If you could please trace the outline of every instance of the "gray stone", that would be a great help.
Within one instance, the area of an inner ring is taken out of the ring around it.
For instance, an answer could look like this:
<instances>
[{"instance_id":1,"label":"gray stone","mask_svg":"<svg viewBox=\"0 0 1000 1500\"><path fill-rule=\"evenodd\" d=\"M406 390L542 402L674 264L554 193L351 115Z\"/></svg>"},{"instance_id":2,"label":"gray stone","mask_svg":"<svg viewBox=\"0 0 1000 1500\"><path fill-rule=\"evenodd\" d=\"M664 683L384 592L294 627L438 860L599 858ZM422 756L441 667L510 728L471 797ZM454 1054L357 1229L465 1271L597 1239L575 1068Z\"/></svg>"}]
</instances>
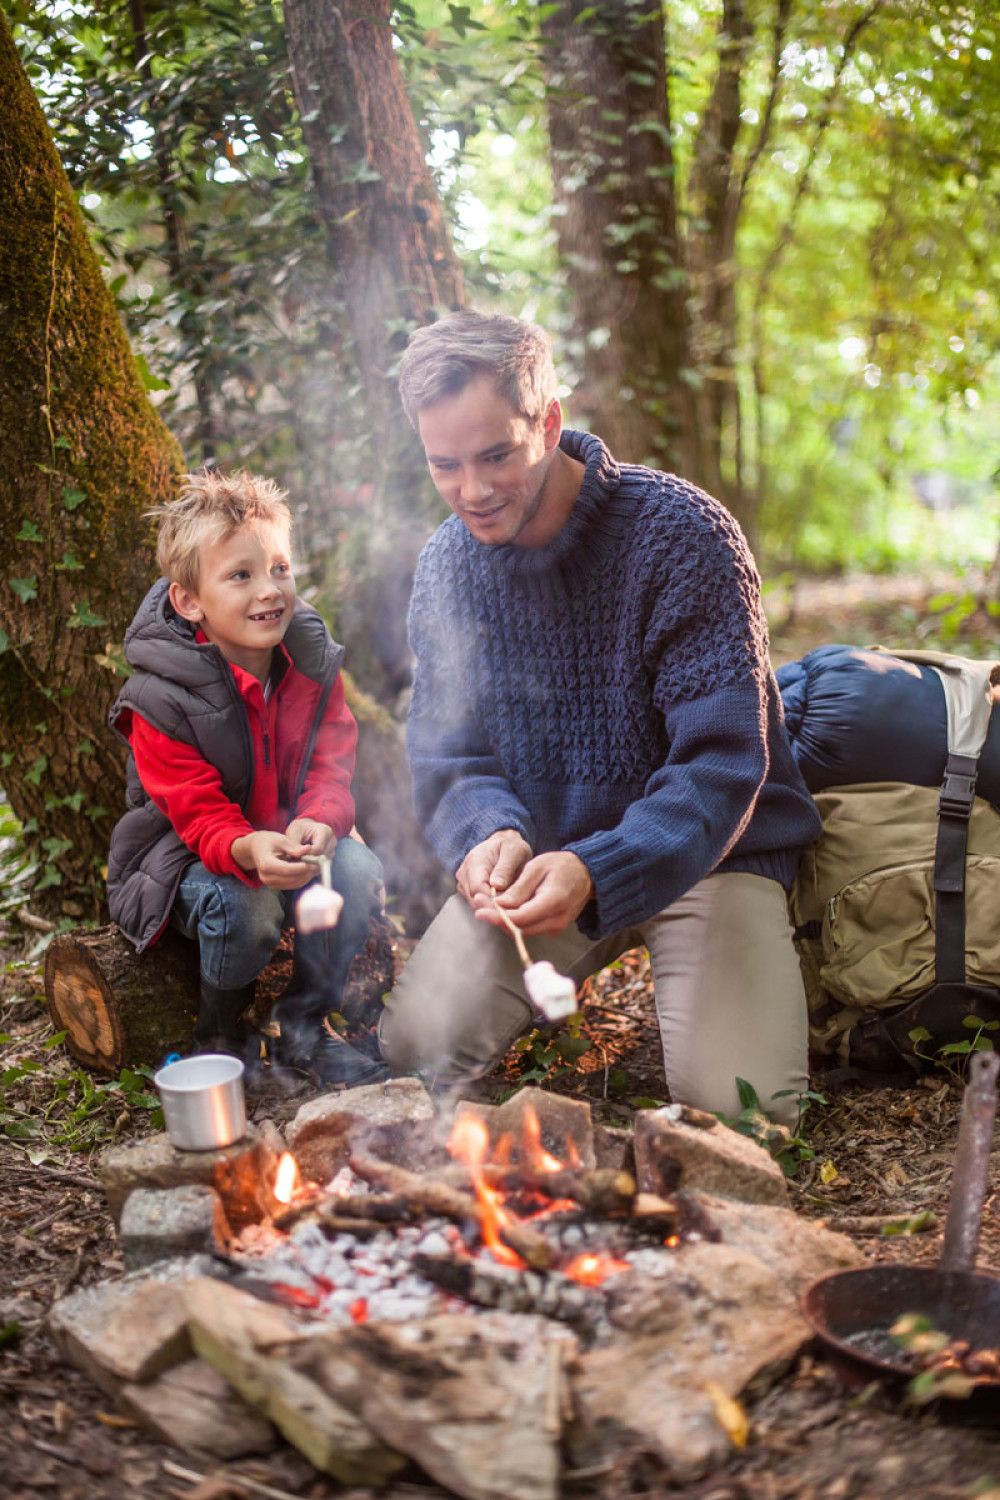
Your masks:
<instances>
[{"instance_id":1,"label":"gray stone","mask_svg":"<svg viewBox=\"0 0 1000 1500\"><path fill-rule=\"evenodd\" d=\"M672 1105L655 1111L642 1111L636 1118L635 1136L636 1174L640 1191L668 1196L678 1189L691 1189L748 1202L788 1205L787 1183L779 1164L756 1142L721 1124L709 1129L678 1119Z\"/></svg>"},{"instance_id":2,"label":"gray stone","mask_svg":"<svg viewBox=\"0 0 1000 1500\"><path fill-rule=\"evenodd\" d=\"M441 1152L445 1133L438 1127L436 1109L424 1085L415 1078L395 1078L338 1093L322 1095L303 1104L285 1132L289 1148L296 1157L303 1179L325 1184L347 1163L351 1150L364 1146L366 1139L378 1139L377 1155L411 1170L424 1170L433 1152Z\"/></svg>"},{"instance_id":3,"label":"gray stone","mask_svg":"<svg viewBox=\"0 0 1000 1500\"><path fill-rule=\"evenodd\" d=\"M502 1105L494 1106L466 1101L460 1102L456 1109L456 1119L467 1113L477 1116L488 1126L492 1147L503 1136L509 1134L513 1142L512 1160L517 1161L526 1126L526 1117L532 1112L539 1122L543 1149L564 1162L573 1161L584 1169L592 1169L596 1164L593 1127L589 1103L528 1086L520 1090Z\"/></svg>"},{"instance_id":4,"label":"gray stone","mask_svg":"<svg viewBox=\"0 0 1000 1500\"><path fill-rule=\"evenodd\" d=\"M142 1383L191 1354L186 1307L180 1281L160 1280L145 1274L139 1278L109 1282L77 1292L54 1304L46 1324L54 1343L69 1362L86 1372L105 1393L115 1396L123 1383Z\"/></svg>"},{"instance_id":5,"label":"gray stone","mask_svg":"<svg viewBox=\"0 0 1000 1500\"><path fill-rule=\"evenodd\" d=\"M680 1479L697 1475L724 1456L731 1442L719 1416L718 1397L738 1398L748 1385L764 1386L783 1372L812 1335L789 1288L755 1257L724 1244L684 1244L675 1255L645 1253L640 1265L606 1283L613 1296L614 1337L606 1346L588 1351L575 1363L573 1385L575 1420L568 1434L568 1449L574 1466L587 1467L619 1459L625 1451L655 1452Z\"/></svg>"},{"instance_id":6,"label":"gray stone","mask_svg":"<svg viewBox=\"0 0 1000 1500\"><path fill-rule=\"evenodd\" d=\"M259 1222L267 1209L266 1195L262 1194L262 1185L273 1180L275 1161L270 1149L263 1144L254 1126L248 1126L246 1135L238 1142L217 1151L181 1151L174 1147L165 1132L111 1148L99 1160L97 1171L113 1216L118 1223L130 1193L136 1188L171 1188L190 1183L204 1184L214 1188L221 1198L228 1223L236 1230L247 1224Z\"/></svg>"},{"instance_id":7,"label":"gray stone","mask_svg":"<svg viewBox=\"0 0 1000 1500\"><path fill-rule=\"evenodd\" d=\"M226 1248L232 1238L219 1195L208 1185L189 1183L173 1188L137 1188L131 1192L122 1210L119 1233L126 1270L134 1270L163 1259Z\"/></svg>"},{"instance_id":8,"label":"gray stone","mask_svg":"<svg viewBox=\"0 0 1000 1500\"><path fill-rule=\"evenodd\" d=\"M634 1133L631 1129L603 1125L596 1122L593 1127L593 1134L595 1154L595 1164L598 1169L605 1168L627 1171L635 1175Z\"/></svg>"},{"instance_id":9,"label":"gray stone","mask_svg":"<svg viewBox=\"0 0 1000 1500\"><path fill-rule=\"evenodd\" d=\"M704 1208L721 1234L722 1242L752 1255L781 1277L786 1286L798 1296L812 1281L823 1275L866 1264L867 1258L848 1236L830 1230L821 1222L808 1219L790 1209L772 1205L744 1203L701 1193L692 1193L691 1197Z\"/></svg>"},{"instance_id":10,"label":"gray stone","mask_svg":"<svg viewBox=\"0 0 1000 1500\"><path fill-rule=\"evenodd\" d=\"M576 1342L567 1331L535 1316L493 1313L478 1315L455 1313L407 1323L370 1323L320 1336L290 1352L290 1362L305 1371L393 1449L413 1459L442 1486L468 1500L554 1500L559 1493L560 1442L566 1393L564 1366L575 1354Z\"/></svg>"},{"instance_id":11,"label":"gray stone","mask_svg":"<svg viewBox=\"0 0 1000 1500\"><path fill-rule=\"evenodd\" d=\"M278 1441L275 1429L262 1415L244 1402L221 1375L203 1361L193 1358L171 1368L146 1385L126 1384L117 1395L120 1410L165 1442L186 1453L225 1460L273 1451Z\"/></svg>"}]
</instances>

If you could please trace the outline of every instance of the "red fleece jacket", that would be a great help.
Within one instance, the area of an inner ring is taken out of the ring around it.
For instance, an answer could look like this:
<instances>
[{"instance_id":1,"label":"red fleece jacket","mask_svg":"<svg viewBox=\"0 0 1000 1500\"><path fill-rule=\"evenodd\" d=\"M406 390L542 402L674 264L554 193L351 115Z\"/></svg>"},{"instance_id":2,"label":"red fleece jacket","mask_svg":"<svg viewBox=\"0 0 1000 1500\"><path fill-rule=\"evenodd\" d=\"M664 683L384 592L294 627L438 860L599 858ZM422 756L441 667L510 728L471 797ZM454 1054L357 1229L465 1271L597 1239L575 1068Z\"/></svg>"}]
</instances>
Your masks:
<instances>
[{"instance_id":1,"label":"red fleece jacket","mask_svg":"<svg viewBox=\"0 0 1000 1500\"><path fill-rule=\"evenodd\" d=\"M224 794L220 772L195 750L168 737L134 713L127 730L139 777L148 795L171 822L180 837L212 873L234 875L248 885L260 885L258 877L241 869L231 855L233 841L258 829L283 832L294 817L307 817L329 825L338 839L349 834L356 814L350 788L355 762L357 726L346 704L342 677L335 680L322 718L297 805L290 807L322 689L295 669L283 647L279 647L287 667L266 701L261 685L252 675L230 662L246 710L252 738L255 774L247 815Z\"/></svg>"}]
</instances>

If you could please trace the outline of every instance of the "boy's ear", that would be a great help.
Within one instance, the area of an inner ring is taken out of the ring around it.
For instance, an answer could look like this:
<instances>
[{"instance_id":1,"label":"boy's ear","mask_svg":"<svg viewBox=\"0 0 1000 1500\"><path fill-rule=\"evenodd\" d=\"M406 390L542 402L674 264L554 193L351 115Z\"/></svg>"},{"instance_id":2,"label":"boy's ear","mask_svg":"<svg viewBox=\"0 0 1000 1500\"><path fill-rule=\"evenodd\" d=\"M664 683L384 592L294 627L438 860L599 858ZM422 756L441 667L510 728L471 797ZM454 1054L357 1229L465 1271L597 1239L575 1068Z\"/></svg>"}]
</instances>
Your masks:
<instances>
[{"instance_id":1,"label":"boy's ear","mask_svg":"<svg viewBox=\"0 0 1000 1500\"><path fill-rule=\"evenodd\" d=\"M171 605L180 616L192 623L197 623L205 618L204 611L199 604L197 598L176 581L172 581L169 587L168 594Z\"/></svg>"}]
</instances>

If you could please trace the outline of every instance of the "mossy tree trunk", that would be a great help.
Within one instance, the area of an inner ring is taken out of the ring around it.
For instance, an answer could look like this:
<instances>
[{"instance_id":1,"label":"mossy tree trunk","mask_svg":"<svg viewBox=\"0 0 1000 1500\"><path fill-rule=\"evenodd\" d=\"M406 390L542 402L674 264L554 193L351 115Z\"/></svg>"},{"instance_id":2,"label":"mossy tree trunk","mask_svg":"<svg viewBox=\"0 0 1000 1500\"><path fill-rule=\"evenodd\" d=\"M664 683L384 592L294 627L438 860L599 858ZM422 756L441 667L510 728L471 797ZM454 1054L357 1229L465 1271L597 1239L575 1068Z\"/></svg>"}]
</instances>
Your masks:
<instances>
[{"instance_id":1,"label":"mossy tree trunk","mask_svg":"<svg viewBox=\"0 0 1000 1500\"><path fill-rule=\"evenodd\" d=\"M0 295L0 421L5 436L0 493L0 782L44 864L37 888L70 899L71 914L96 915L104 892L100 876L112 823L124 795L124 759L106 728L106 713L117 687L106 653L107 643L120 642L138 601L155 574L151 527L142 512L170 498L183 464L179 448L151 406L85 225L4 17L0 17Z\"/></svg>"}]
</instances>

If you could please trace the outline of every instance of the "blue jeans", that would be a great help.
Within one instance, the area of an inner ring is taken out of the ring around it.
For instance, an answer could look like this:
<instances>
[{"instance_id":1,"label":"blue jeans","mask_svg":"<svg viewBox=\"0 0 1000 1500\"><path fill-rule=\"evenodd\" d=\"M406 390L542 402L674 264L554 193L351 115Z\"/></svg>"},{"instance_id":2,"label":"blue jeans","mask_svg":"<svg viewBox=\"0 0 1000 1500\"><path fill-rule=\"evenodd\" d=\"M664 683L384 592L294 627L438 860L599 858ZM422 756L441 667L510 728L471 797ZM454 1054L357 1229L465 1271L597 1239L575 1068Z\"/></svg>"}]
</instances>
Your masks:
<instances>
[{"instance_id":1,"label":"blue jeans","mask_svg":"<svg viewBox=\"0 0 1000 1500\"><path fill-rule=\"evenodd\" d=\"M249 887L234 876L211 874L199 860L185 870L171 914L171 924L187 937L199 943L201 973L206 981L219 989L237 990L252 983L268 963L281 938L282 927L292 924L295 903L302 890L276 891L266 887ZM337 1008L351 964L367 939L371 917L381 909L383 873L377 857L364 845L349 836L338 841L332 861L332 884L345 901L337 927L298 937L295 950L307 952L311 971L322 976L322 997L327 1011Z\"/></svg>"}]
</instances>

